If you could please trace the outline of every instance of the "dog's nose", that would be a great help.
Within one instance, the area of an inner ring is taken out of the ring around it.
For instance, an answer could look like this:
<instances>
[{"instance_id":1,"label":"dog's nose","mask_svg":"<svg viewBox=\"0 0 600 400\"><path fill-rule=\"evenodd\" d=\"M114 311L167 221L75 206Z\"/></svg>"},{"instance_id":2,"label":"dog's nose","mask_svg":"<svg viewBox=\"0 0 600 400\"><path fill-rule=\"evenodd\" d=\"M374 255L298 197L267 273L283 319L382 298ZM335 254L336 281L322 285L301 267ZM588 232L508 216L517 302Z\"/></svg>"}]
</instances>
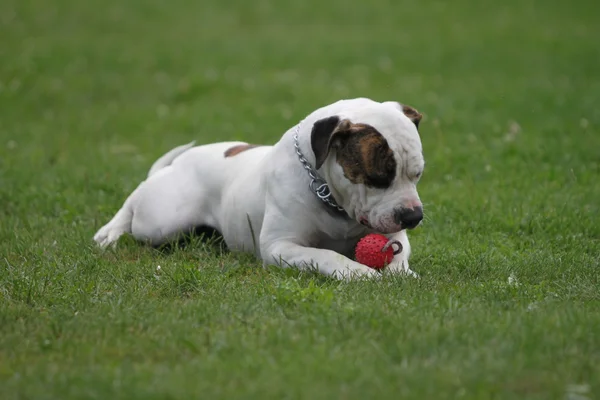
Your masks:
<instances>
[{"instance_id":1,"label":"dog's nose","mask_svg":"<svg viewBox=\"0 0 600 400\"><path fill-rule=\"evenodd\" d=\"M421 206L419 206L412 208L404 208L396 209L394 215L395 221L397 224L401 224L403 228L411 229L415 227L422 221L423 217L423 210Z\"/></svg>"}]
</instances>

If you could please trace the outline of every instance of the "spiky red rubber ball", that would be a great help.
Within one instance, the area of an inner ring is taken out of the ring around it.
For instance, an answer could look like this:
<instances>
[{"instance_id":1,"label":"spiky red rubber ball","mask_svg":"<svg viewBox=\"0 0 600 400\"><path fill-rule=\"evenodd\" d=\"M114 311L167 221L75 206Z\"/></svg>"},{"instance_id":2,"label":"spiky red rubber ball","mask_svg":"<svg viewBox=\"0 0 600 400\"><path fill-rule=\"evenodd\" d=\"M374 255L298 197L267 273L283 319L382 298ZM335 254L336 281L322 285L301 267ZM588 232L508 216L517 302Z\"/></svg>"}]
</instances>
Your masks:
<instances>
[{"instance_id":1,"label":"spiky red rubber ball","mask_svg":"<svg viewBox=\"0 0 600 400\"><path fill-rule=\"evenodd\" d=\"M382 250L384 246L388 243L389 239L381 234L369 234L362 238L355 247L355 255L356 261L373 269L382 269L391 262L394 256L394 251L390 245L384 253Z\"/></svg>"}]
</instances>

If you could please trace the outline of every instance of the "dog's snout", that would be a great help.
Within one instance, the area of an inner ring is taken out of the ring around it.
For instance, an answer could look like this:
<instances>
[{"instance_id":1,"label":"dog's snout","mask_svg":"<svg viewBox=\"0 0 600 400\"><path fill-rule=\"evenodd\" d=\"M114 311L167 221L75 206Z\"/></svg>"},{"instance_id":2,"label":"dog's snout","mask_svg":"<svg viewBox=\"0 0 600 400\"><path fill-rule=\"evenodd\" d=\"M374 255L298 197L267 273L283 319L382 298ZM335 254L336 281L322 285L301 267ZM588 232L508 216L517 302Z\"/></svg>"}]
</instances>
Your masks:
<instances>
[{"instance_id":1,"label":"dog's snout","mask_svg":"<svg viewBox=\"0 0 600 400\"><path fill-rule=\"evenodd\" d=\"M394 216L396 223L401 224L403 228L411 229L415 227L422 221L423 217L423 210L421 206L417 206L413 208L401 208L395 210Z\"/></svg>"}]
</instances>

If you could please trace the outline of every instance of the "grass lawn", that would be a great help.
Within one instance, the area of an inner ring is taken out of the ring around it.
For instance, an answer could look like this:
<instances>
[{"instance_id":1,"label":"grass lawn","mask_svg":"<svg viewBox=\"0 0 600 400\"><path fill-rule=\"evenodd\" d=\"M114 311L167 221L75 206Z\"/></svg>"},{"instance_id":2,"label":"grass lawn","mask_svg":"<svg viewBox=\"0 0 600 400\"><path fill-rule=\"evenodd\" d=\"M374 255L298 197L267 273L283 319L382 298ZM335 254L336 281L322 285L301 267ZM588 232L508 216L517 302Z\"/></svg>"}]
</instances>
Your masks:
<instances>
[{"instance_id":1,"label":"grass lawn","mask_svg":"<svg viewBox=\"0 0 600 400\"><path fill-rule=\"evenodd\" d=\"M600 398L600 7L596 1L517 0L468 2L382 0L360 1L126 0L3 0L0 4L0 399L189 399L193 398L380 399L593 399ZM374 282L342 283L289 270L265 270L249 256L222 253L210 244L195 241L185 248L161 253L123 237L117 249L102 253L92 243L93 233L111 217L157 157L178 144L236 139L269 144L313 109L339 99L362 96L408 103L426 114L420 128L428 167L419 187L427 215L423 225L411 233L413 269L421 274L421 280L395 278Z\"/></svg>"}]
</instances>

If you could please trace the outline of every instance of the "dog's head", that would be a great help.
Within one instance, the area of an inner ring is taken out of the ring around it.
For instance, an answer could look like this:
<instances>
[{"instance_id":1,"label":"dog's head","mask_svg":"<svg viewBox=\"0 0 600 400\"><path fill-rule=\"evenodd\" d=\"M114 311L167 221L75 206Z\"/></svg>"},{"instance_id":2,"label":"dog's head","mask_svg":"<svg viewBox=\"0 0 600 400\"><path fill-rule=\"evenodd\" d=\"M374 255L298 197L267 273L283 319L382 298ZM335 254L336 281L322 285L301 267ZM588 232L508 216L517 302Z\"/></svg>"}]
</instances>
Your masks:
<instances>
[{"instance_id":1,"label":"dog's head","mask_svg":"<svg viewBox=\"0 0 600 400\"><path fill-rule=\"evenodd\" d=\"M316 168L327 181L335 198L350 216L362 224L382 233L391 233L416 227L423 219L423 209L416 187L424 168L424 162L419 134L417 129L422 115L412 107L393 102L376 103L369 102L358 107L351 107L328 117L322 118L314 123L311 133L311 144L315 157Z\"/></svg>"}]
</instances>

